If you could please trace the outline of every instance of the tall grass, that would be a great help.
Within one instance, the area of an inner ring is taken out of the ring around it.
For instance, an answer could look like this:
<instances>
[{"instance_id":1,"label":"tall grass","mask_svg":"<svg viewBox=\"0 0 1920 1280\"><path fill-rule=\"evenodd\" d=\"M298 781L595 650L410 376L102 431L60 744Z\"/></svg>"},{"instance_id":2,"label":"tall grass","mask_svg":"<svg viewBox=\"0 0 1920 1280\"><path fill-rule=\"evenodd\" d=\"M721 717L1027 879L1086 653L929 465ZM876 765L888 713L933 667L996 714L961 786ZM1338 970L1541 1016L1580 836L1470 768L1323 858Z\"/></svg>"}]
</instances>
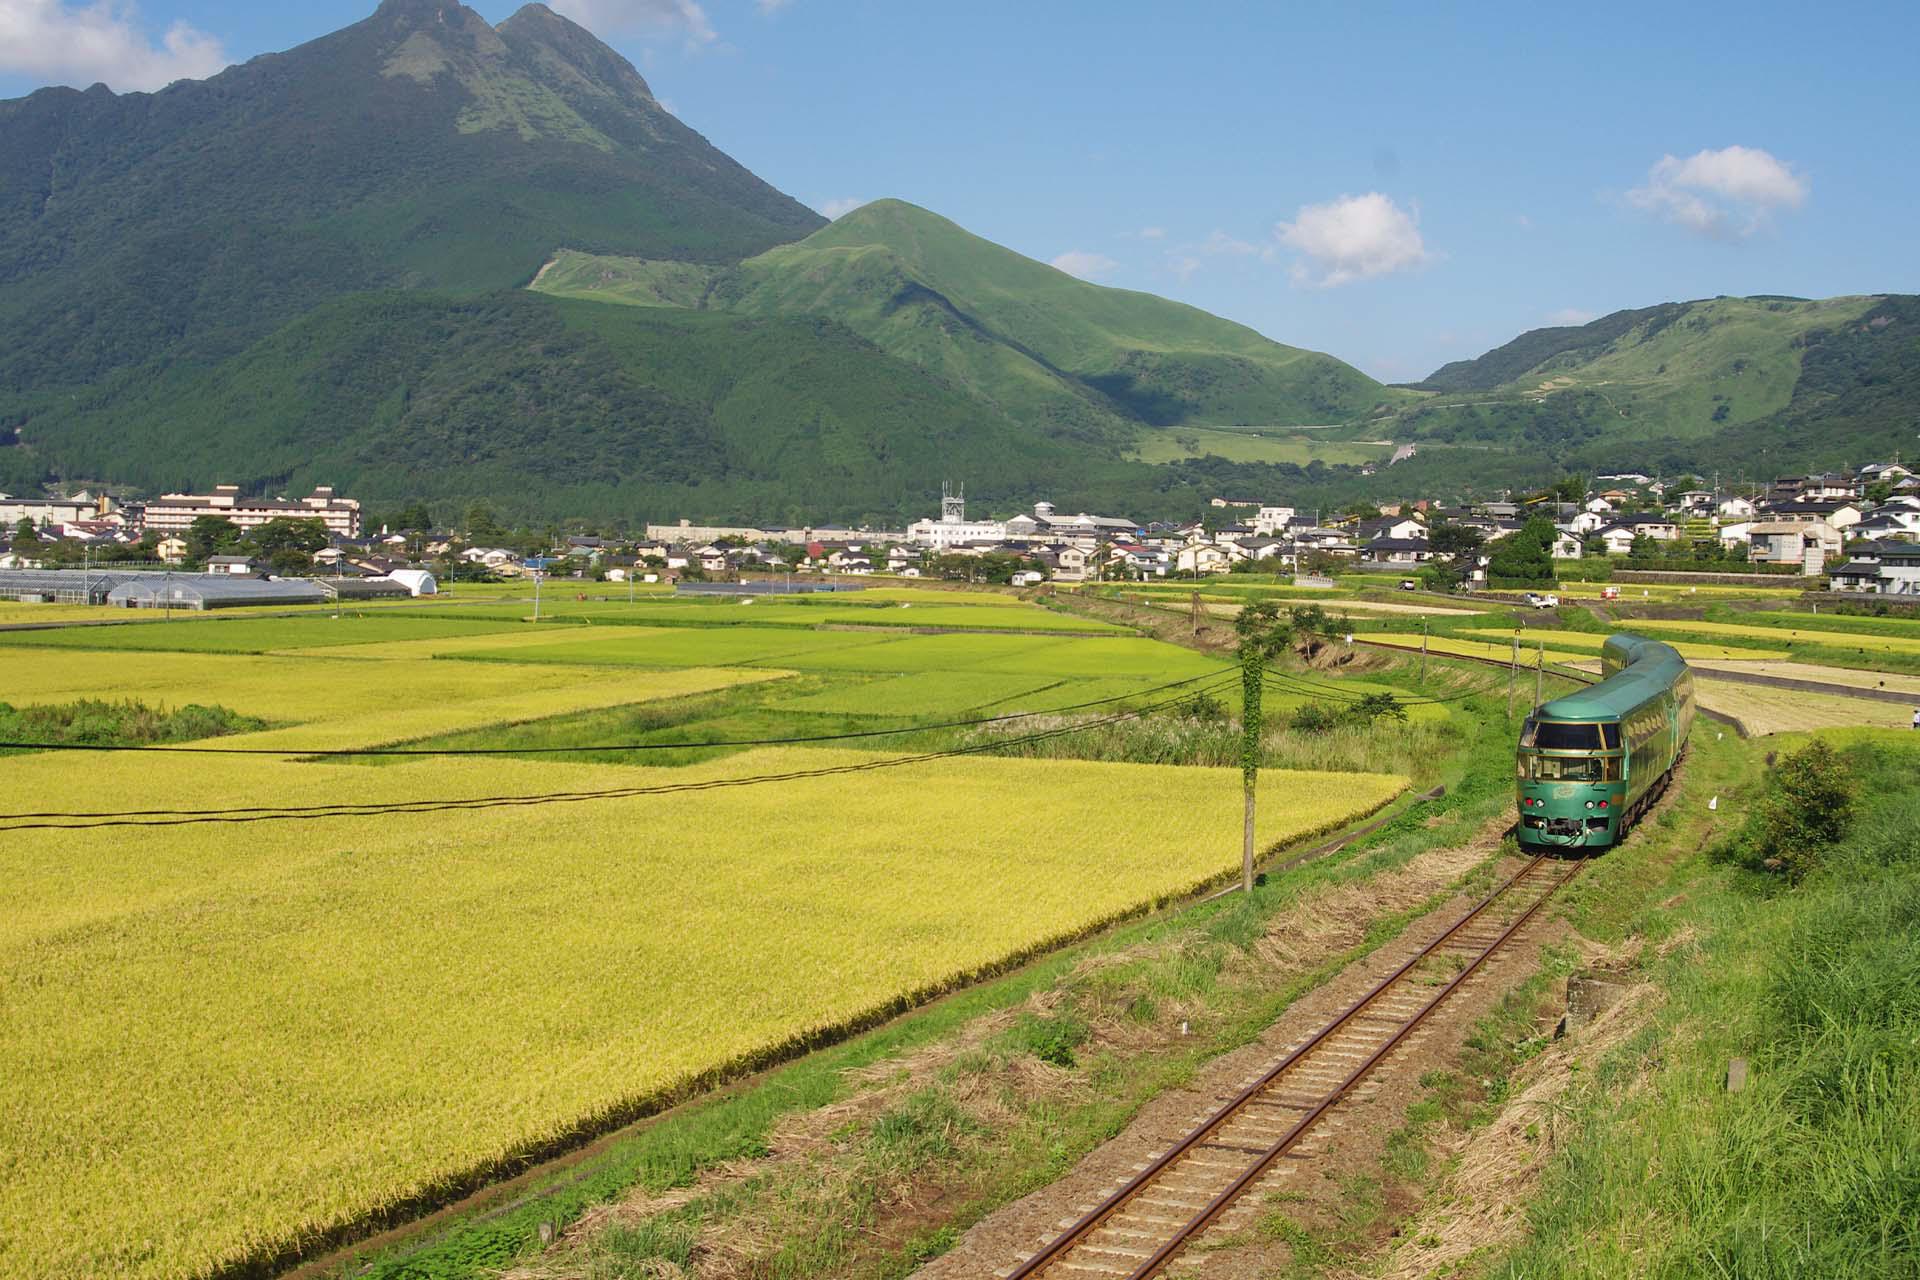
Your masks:
<instances>
[{"instance_id":1,"label":"tall grass","mask_svg":"<svg viewBox=\"0 0 1920 1280\"><path fill-rule=\"evenodd\" d=\"M1674 948L1654 971L1673 999L1659 1021L1603 1066L1598 1078L1615 1088L1589 1095L1573 1141L1556 1158L1532 1208L1535 1238L1491 1273L1511 1277L1642 1275L1669 1277L1920 1277L1920 839L1920 755L1885 745L1850 751L1861 785L1862 816L1796 889L1776 877L1730 868L1695 887L1678 924L1708 931L1700 948ZM1739 1094L1726 1093L1722 1077L1733 1057L1750 1059L1751 1084Z\"/></svg>"}]
</instances>

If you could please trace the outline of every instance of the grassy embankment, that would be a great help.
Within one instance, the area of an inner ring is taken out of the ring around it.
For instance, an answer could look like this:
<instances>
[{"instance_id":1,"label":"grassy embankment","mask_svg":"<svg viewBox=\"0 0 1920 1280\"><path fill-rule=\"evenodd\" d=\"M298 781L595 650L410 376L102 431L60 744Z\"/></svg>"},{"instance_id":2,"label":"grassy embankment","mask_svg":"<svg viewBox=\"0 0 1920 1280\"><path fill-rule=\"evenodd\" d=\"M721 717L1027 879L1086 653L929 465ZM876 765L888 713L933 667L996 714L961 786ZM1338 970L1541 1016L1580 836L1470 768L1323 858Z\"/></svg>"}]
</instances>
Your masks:
<instances>
[{"instance_id":1,"label":"grassy embankment","mask_svg":"<svg viewBox=\"0 0 1920 1280\"><path fill-rule=\"evenodd\" d=\"M1532 1238L1483 1274L1532 1280L1623 1275L1887 1277L1920 1275L1920 926L1920 755L1901 733L1852 732L1820 736L1841 745L1855 812L1838 843L1824 844L1816 829L1787 840L1786 864L1806 872L1798 884L1754 863L1770 852L1764 823L1736 822L1673 876L1663 902L1633 915L1629 929L1647 939L1641 976L1657 984L1666 999L1638 1034L1582 1072L1561 1128L1570 1138L1551 1162L1529 1212ZM1721 796L1722 813L1749 813L1785 795L1785 769L1771 782L1755 772ZM1744 1090L1728 1089L1729 1064L1744 1059L1751 1073ZM1838 806L1818 802L1813 809L1830 817Z\"/></svg>"}]
</instances>

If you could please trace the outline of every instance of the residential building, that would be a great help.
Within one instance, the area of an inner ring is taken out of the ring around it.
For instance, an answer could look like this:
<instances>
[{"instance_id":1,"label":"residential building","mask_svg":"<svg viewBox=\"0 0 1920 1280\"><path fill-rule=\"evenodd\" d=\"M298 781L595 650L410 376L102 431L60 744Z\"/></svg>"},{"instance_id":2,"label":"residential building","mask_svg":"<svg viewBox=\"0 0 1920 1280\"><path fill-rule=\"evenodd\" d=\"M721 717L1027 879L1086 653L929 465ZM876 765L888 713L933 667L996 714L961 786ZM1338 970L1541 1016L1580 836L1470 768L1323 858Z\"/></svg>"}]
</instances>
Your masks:
<instances>
[{"instance_id":1,"label":"residential building","mask_svg":"<svg viewBox=\"0 0 1920 1280\"><path fill-rule=\"evenodd\" d=\"M162 533L184 533L196 519L209 516L225 519L244 531L277 519L320 519L329 534L357 539L361 528L361 504L356 500L338 497L330 486L320 486L300 501L242 497L238 485L218 485L210 495L168 494L145 503L145 529Z\"/></svg>"},{"instance_id":2,"label":"residential building","mask_svg":"<svg viewBox=\"0 0 1920 1280\"><path fill-rule=\"evenodd\" d=\"M998 521L967 521L965 514L964 488L957 494L943 485L941 516L938 520L924 519L909 525L906 537L917 544L939 550L945 550L960 544L986 542L991 543L1004 542L1008 536L1007 523Z\"/></svg>"},{"instance_id":3,"label":"residential building","mask_svg":"<svg viewBox=\"0 0 1920 1280\"><path fill-rule=\"evenodd\" d=\"M115 510L111 498L104 494L96 498L84 492L69 498L39 498L17 497L0 492L0 526L9 532L24 519L37 526L57 525L77 521L90 521L106 517Z\"/></svg>"},{"instance_id":4,"label":"residential building","mask_svg":"<svg viewBox=\"0 0 1920 1280\"><path fill-rule=\"evenodd\" d=\"M1808 575L1821 572L1827 559L1839 555L1843 546L1842 534L1832 526L1819 521L1762 521L1752 524L1748 534L1751 557L1758 564L1799 564Z\"/></svg>"}]
</instances>

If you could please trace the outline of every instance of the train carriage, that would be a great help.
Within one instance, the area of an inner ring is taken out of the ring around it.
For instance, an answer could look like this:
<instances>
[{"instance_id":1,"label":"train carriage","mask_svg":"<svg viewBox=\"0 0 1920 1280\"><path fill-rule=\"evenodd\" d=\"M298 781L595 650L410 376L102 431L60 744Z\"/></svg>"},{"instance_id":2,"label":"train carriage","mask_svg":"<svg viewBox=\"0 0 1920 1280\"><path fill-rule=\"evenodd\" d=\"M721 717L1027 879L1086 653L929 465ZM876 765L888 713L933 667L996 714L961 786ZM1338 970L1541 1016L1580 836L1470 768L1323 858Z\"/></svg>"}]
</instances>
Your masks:
<instances>
[{"instance_id":1,"label":"train carriage","mask_svg":"<svg viewBox=\"0 0 1920 1280\"><path fill-rule=\"evenodd\" d=\"M1606 848L1618 842L1661 790L1683 752L1695 713L1692 676L1684 660L1670 645L1622 632L1608 638L1602 649L1602 681L1538 707L1522 727L1516 762L1519 845L1529 850Z\"/></svg>"}]
</instances>

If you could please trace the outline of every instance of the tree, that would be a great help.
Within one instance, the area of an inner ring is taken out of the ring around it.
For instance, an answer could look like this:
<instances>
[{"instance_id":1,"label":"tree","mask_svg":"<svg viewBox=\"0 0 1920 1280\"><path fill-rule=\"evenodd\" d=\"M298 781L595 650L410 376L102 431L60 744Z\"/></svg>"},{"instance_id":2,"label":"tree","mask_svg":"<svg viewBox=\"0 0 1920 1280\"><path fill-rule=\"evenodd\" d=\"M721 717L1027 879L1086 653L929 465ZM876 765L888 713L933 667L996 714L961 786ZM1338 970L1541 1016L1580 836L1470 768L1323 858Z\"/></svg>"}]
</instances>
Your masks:
<instances>
[{"instance_id":1,"label":"tree","mask_svg":"<svg viewBox=\"0 0 1920 1280\"><path fill-rule=\"evenodd\" d=\"M1635 534L1629 548L1629 563L1645 563L1659 558L1660 549L1656 540L1645 534Z\"/></svg>"},{"instance_id":2,"label":"tree","mask_svg":"<svg viewBox=\"0 0 1920 1280\"><path fill-rule=\"evenodd\" d=\"M1556 581L1551 549L1557 533L1552 522L1536 515L1519 531L1492 544L1488 573L1490 580L1503 585L1551 585Z\"/></svg>"},{"instance_id":3,"label":"tree","mask_svg":"<svg viewBox=\"0 0 1920 1280\"><path fill-rule=\"evenodd\" d=\"M1430 530L1429 545L1432 558L1421 572L1422 581L1431 589L1446 592L1452 591L1468 580L1484 539L1482 531L1463 525L1439 520Z\"/></svg>"},{"instance_id":4,"label":"tree","mask_svg":"<svg viewBox=\"0 0 1920 1280\"><path fill-rule=\"evenodd\" d=\"M31 544L38 540L37 530L32 520L26 517L22 517L14 528L13 541L17 544Z\"/></svg>"},{"instance_id":5,"label":"tree","mask_svg":"<svg viewBox=\"0 0 1920 1280\"><path fill-rule=\"evenodd\" d=\"M1251 894L1254 884L1254 851L1255 800L1261 752L1265 670L1270 661L1286 650L1291 640L1291 621L1281 619L1276 601L1263 598L1245 605L1235 619L1243 692L1241 761L1243 776L1244 823L1243 832L1243 890Z\"/></svg>"},{"instance_id":6,"label":"tree","mask_svg":"<svg viewBox=\"0 0 1920 1280\"><path fill-rule=\"evenodd\" d=\"M506 532L499 523L491 507L486 502L475 502L468 507L465 516L465 531L474 542L498 542L506 536Z\"/></svg>"},{"instance_id":7,"label":"tree","mask_svg":"<svg viewBox=\"0 0 1920 1280\"><path fill-rule=\"evenodd\" d=\"M240 540L241 532L229 519L217 516L199 516L192 521L185 534L186 555L190 560L203 561L234 546Z\"/></svg>"},{"instance_id":8,"label":"tree","mask_svg":"<svg viewBox=\"0 0 1920 1280\"><path fill-rule=\"evenodd\" d=\"M1588 477L1580 474L1571 474L1564 477L1553 486L1550 491L1558 501L1576 504L1585 503L1588 486Z\"/></svg>"}]
</instances>

